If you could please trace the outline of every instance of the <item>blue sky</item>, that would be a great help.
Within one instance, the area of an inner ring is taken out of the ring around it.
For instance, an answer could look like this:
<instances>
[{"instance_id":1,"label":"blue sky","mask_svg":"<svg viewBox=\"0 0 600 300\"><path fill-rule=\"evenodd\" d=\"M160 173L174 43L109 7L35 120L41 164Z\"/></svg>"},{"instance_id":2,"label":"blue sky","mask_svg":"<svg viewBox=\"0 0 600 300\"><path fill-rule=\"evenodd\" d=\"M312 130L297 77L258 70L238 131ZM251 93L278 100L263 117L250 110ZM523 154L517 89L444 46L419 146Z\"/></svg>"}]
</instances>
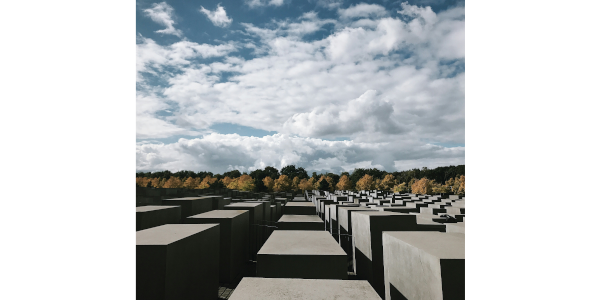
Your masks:
<instances>
[{"instance_id":1,"label":"blue sky","mask_svg":"<svg viewBox=\"0 0 600 300\"><path fill-rule=\"evenodd\" d=\"M136 79L137 171L173 170L205 170L219 173L234 169L245 171L272 166L279 168L289 164L305 167L308 171L330 172L350 171L358 167L374 167L391 171L414 168L464 164L465 88L464 2L448 1L375 1L371 2L323 0L252 0L248 1L138 1L136 17L137 71Z\"/></svg>"}]
</instances>

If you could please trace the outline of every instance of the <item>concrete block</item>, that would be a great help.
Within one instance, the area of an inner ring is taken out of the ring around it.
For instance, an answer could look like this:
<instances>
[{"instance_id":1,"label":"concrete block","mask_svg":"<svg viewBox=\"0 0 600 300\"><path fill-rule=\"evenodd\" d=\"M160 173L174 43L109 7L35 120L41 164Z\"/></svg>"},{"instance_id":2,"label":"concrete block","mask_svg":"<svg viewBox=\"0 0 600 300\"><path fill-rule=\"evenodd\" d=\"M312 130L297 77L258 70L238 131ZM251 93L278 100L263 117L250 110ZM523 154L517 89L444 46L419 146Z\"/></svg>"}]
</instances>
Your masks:
<instances>
[{"instance_id":1,"label":"concrete block","mask_svg":"<svg viewBox=\"0 0 600 300\"><path fill-rule=\"evenodd\" d=\"M417 230L417 220L415 215L390 212L370 211L351 211L352 221L353 255L353 267L358 279L368 280L379 295L383 297L385 293L384 280L384 270L382 246L382 231L413 231Z\"/></svg>"},{"instance_id":2,"label":"concrete block","mask_svg":"<svg viewBox=\"0 0 600 300\"><path fill-rule=\"evenodd\" d=\"M313 230L324 231L324 223L318 216L314 215L289 215L285 214L279 219L277 223L277 230Z\"/></svg>"},{"instance_id":3,"label":"concrete block","mask_svg":"<svg viewBox=\"0 0 600 300\"><path fill-rule=\"evenodd\" d=\"M259 251L257 257L257 277L282 278L327 279L347 279L346 255L329 233L322 231L311 231L275 230L271 236Z\"/></svg>"},{"instance_id":4,"label":"concrete block","mask_svg":"<svg viewBox=\"0 0 600 300\"><path fill-rule=\"evenodd\" d=\"M220 232L218 224L168 224L143 230L136 232L136 298L144 299L217 299L219 284L219 238Z\"/></svg>"},{"instance_id":5,"label":"concrete block","mask_svg":"<svg viewBox=\"0 0 600 300\"><path fill-rule=\"evenodd\" d=\"M309 279L271 278L262 278L244 277L230 297L229 300L285 300L300 299L323 300L337 299L358 300L376 300L381 299L366 281L355 280L351 281L337 280Z\"/></svg>"},{"instance_id":6,"label":"concrete block","mask_svg":"<svg viewBox=\"0 0 600 300\"><path fill-rule=\"evenodd\" d=\"M271 215L270 202L268 201L261 200L258 200L254 201L245 201L245 203L260 203L263 210L262 216L263 216L259 223L260 230L262 230L262 237L260 241L259 248L263 245L267 238L270 233L271 229L267 226L272 226L272 222L275 220L272 220Z\"/></svg>"},{"instance_id":7,"label":"concrete block","mask_svg":"<svg viewBox=\"0 0 600 300\"><path fill-rule=\"evenodd\" d=\"M346 253L349 259L352 259L353 252L352 247L352 220L351 211L373 211L369 208L363 207L353 207L337 206L338 226L338 238L339 244Z\"/></svg>"},{"instance_id":8,"label":"concrete block","mask_svg":"<svg viewBox=\"0 0 600 300\"><path fill-rule=\"evenodd\" d=\"M262 214L263 212L262 203L253 203L241 202L239 203L229 204L224 207L224 210L248 210L250 214L249 215L249 244L250 258L255 260L257 252L259 248L260 242L262 239L262 229L258 226L263 218Z\"/></svg>"},{"instance_id":9,"label":"concrete block","mask_svg":"<svg viewBox=\"0 0 600 300\"><path fill-rule=\"evenodd\" d=\"M384 232L382 237L383 245L383 253L385 269L385 299L413 299L417 300L424 299L465 299L465 235L458 233L420 232Z\"/></svg>"},{"instance_id":10,"label":"concrete block","mask_svg":"<svg viewBox=\"0 0 600 300\"><path fill-rule=\"evenodd\" d=\"M463 222L459 222L461 223L446 224L446 233L460 233L465 234L465 223Z\"/></svg>"},{"instance_id":11,"label":"concrete block","mask_svg":"<svg viewBox=\"0 0 600 300\"><path fill-rule=\"evenodd\" d=\"M206 212L211 211L213 206L212 199L208 199L201 197L189 197L185 198L171 198L162 200L163 205L180 206L181 208L181 223L183 223L185 219L190 216Z\"/></svg>"},{"instance_id":12,"label":"concrete block","mask_svg":"<svg viewBox=\"0 0 600 300\"><path fill-rule=\"evenodd\" d=\"M285 205L283 214L302 215L316 215L316 208L314 204L310 202L289 202Z\"/></svg>"},{"instance_id":13,"label":"concrete block","mask_svg":"<svg viewBox=\"0 0 600 300\"><path fill-rule=\"evenodd\" d=\"M241 272L244 265L249 258L249 219L250 213L246 210L215 210L208 212L188 217L185 223L192 224L220 224L220 257L219 266L220 282L229 283L233 283Z\"/></svg>"},{"instance_id":14,"label":"concrete block","mask_svg":"<svg viewBox=\"0 0 600 300\"><path fill-rule=\"evenodd\" d=\"M178 206L141 206L136 208L136 231L137 231L166 224L177 224L181 222L181 208Z\"/></svg>"}]
</instances>

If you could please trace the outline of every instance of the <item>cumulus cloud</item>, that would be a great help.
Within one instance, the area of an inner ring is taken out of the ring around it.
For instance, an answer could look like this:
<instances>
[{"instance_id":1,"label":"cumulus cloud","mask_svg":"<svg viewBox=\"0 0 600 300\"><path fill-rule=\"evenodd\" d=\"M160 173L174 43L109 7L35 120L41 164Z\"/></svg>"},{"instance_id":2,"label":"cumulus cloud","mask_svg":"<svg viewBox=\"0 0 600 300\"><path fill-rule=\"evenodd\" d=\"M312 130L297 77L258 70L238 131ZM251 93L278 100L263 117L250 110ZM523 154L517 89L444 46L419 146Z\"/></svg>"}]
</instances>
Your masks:
<instances>
[{"instance_id":1,"label":"cumulus cloud","mask_svg":"<svg viewBox=\"0 0 600 300\"><path fill-rule=\"evenodd\" d=\"M220 27L225 27L229 26L232 22L232 19L228 17L227 16L225 9L219 4L216 9L217 10L213 11L208 10L201 6L200 11L201 12L207 16L209 20L213 23L213 25Z\"/></svg>"},{"instance_id":2,"label":"cumulus cloud","mask_svg":"<svg viewBox=\"0 0 600 300\"><path fill-rule=\"evenodd\" d=\"M173 8L165 2L152 4L152 7L144 10L145 14L149 17L155 22L166 27L165 29L160 30L156 31L157 33L174 35L179 37L183 36L181 30L174 28L175 21L173 19Z\"/></svg>"},{"instance_id":3,"label":"cumulus cloud","mask_svg":"<svg viewBox=\"0 0 600 300\"><path fill-rule=\"evenodd\" d=\"M342 19L346 19L364 17L380 17L386 15L387 13L386 9L383 6L375 4L368 4L362 3L350 7L346 9L338 9L338 13Z\"/></svg>"},{"instance_id":4,"label":"cumulus cloud","mask_svg":"<svg viewBox=\"0 0 600 300\"><path fill-rule=\"evenodd\" d=\"M297 162L315 170L322 168L341 170L358 166L382 166L389 170L413 163L434 163L464 159L464 148L447 148L429 145L436 143L464 144L464 8L459 7L436 13L429 8L403 3L399 12L381 12L377 5L353 6L343 11L344 16L336 20L320 19L316 12L308 12L298 18L274 21L262 26L242 23L247 40L242 43L201 44L185 41L166 46L158 45L152 39L140 38L138 45L138 75L141 83L151 74L160 79L160 85L150 92L143 84L138 84L140 91L159 99L155 104L148 100L139 108L150 128L137 138L205 133L214 123L231 123L284 134L280 136L255 140L238 137L219 136L188 140L185 144L227 146L211 141L215 138L225 138L238 147L252 144L254 150L272 154L265 156L227 148L234 156L230 165L252 167ZM159 153L160 160L145 159L140 162L148 168L180 165L173 153L179 153L175 145L147 146ZM353 146L345 146L348 151L331 152L332 142L323 139L348 138ZM260 146L274 142L312 148L303 151L275 147L280 154ZM200 167L221 168L218 164L183 155L182 161ZM233 56L240 46L255 49L253 58ZM313 38L317 32L328 32L323 38ZM211 157L220 153L207 151ZM161 133L152 136L152 129ZM374 144L371 151L362 151ZM159 166L158 161L170 162Z\"/></svg>"},{"instance_id":5,"label":"cumulus cloud","mask_svg":"<svg viewBox=\"0 0 600 300\"><path fill-rule=\"evenodd\" d=\"M299 167L303 167L309 171L331 171L335 172L350 171L356 168L368 168L375 167L392 171L396 165L402 165L402 161L412 161L422 159L435 159L442 164L446 162L464 162L464 148L446 148L428 145L416 147L415 152L408 149L416 146L410 143L406 145L401 142L375 143L358 143L350 141L328 141L319 139L295 137L284 134L277 134L260 138L254 137L245 137L234 134L225 135L212 133L201 138L189 139L180 139L176 142L171 144L153 143L138 143L136 149L137 171L172 170L210 170L221 173L235 168L244 171L250 171L268 166L280 168L289 164L294 164Z\"/></svg>"},{"instance_id":6,"label":"cumulus cloud","mask_svg":"<svg viewBox=\"0 0 600 300\"><path fill-rule=\"evenodd\" d=\"M283 5L284 1L285 0L246 0L245 2L250 8L254 8L268 6L279 6Z\"/></svg>"}]
</instances>

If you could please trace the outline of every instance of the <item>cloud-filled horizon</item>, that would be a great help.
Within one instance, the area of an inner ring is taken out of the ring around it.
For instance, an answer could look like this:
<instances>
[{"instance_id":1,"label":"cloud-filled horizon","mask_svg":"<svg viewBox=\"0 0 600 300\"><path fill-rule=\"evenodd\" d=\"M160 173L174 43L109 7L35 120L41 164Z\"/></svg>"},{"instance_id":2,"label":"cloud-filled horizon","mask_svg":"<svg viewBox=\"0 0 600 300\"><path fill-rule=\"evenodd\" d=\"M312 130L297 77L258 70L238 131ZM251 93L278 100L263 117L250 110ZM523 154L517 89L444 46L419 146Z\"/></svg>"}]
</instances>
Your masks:
<instances>
[{"instance_id":1,"label":"cloud-filled horizon","mask_svg":"<svg viewBox=\"0 0 600 300\"><path fill-rule=\"evenodd\" d=\"M392 172L416 168L465 164L465 2L447 1L420 1L367 3L330 0L249 0L242 3L231 1L169 1L137 3L136 118L136 171L188 170L221 173L230 170L250 171L268 166L279 168L292 164L312 172L334 172L351 171L355 168L376 168Z\"/></svg>"}]
</instances>

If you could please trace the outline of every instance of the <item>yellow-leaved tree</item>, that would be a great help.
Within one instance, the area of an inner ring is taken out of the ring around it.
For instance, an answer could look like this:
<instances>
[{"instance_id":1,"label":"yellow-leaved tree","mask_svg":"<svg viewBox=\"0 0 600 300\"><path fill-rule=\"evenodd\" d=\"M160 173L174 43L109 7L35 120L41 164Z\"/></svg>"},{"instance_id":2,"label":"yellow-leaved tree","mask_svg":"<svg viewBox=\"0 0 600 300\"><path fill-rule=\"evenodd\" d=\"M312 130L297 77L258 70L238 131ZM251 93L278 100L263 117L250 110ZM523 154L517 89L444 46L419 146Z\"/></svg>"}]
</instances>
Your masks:
<instances>
[{"instance_id":1,"label":"yellow-leaved tree","mask_svg":"<svg viewBox=\"0 0 600 300\"><path fill-rule=\"evenodd\" d=\"M199 178L195 178L189 177L184 181L183 186L183 188L192 189L196 187L200 182Z\"/></svg>"},{"instance_id":2,"label":"yellow-leaved tree","mask_svg":"<svg viewBox=\"0 0 600 300\"><path fill-rule=\"evenodd\" d=\"M317 188L319 187L315 188L315 184L317 180L313 177L312 177L308 180L307 184L309 185L309 189L308 187L307 190L312 190L319 189Z\"/></svg>"},{"instance_id":3,"label":"yellow-leaved tree","mask_svg":"<svg viewBox=\"0 0 600 300\"><path fill-rule=\"evenodd\" d=\"M303 179L299 182L298 187L298 189L302 190L303 192L307 190L311 190L312 188L312 187L309 183L307 179Z\"/></svg>"},{"instance_id":4,"label":"yellow-leaved tree","mask_svg":"<svg viewBox=\"0 0 600 300\"><path fill-rule=\"evenodd\" d=\"M183 182L178 177L172 176L164 183L163 188L180 188L183 186Z\"/></svg>"},{"instance_id":5,"label":"yellow-leaved tree","mask_svg":"<svg viewBox=\"0 0 600 300\"><path fill-rule=\"evenodd\" d=\"M150 183L151 185L151 179L146 177L136 177L136 184L141 187L145 187Z\"/></svg>"},{"instance_id":6,"label":"yellow-leaved tree","mask_svg":"<svg viewBox=\"0 0 600 300\"><path fill-rule=\"evenodd\" d=\"M270 192L272 192L273 191L274 181L270 176L268 176L263 179L263 182L265 186L268 190Z\"/></svg>"},{"instance_id":7,"label":"yellow-leaved tree","mask_svg":"<svg viewBox=\"0 0 600 300\"><path fill-rule=\"evenodd\" d=\"M340 179L336 187L338 190L352 190L353 188L352 183L349 179L347 175L343 175Z\"/></svg>"},{"instance_id":8,"label":"yellow-leaved tree","mask_svg":"<svg viewBox=\"0 0 600 300\"><path fill-rule=\"evenodd\" d=\"M228 185L232 182L236 180L232 178L231 178L227 176L225 177L220 180L226 188L227 186L228 188Z\"/></svg>"},{"instance_id":9,"label":"yellow-leaved tree","mask_svg":"<svg viewBox=\"0 0 600 300\"><path fill-rule=\"evenodd\" d=\"M387 174L383 179L378 182L377 189L379 190L383 190L387 191L392 190L395 185L397 184L397 180L395 178L392 174Z\"/></svg>"},{"instance_id":10,"label":"yellow-leaved tree","mask_svg":"<svg viewBox=\"0 0 600 300\"><path fill-rule=\"evenodd\" d=\"M432 192L432 181L424 177L414 183L411 187L411 189L412 193L417 194L431 194Z\"/></svg>"},{"instance_id":11,"label":"yellow-leaved tree","mask_svg":"<svg viewBox=\"0 0 600 300\"><path fill-rule=\"evenodd\" d=\"M333 178L330 178L332 177L322 175L319 179L319 180L314 183L314 189L322 190L321 189L321 183L324 179L327 183L325 186L329 187L327 189L325 189L331 192L334 191L335 187L333 184Z\"/></svg>"},{"instance_id":12,"label":"yellow-leaved tree","mask_svg":"<svg viewBox=\"0 0 600 300\"><path fill-rule=\"evenodd\" d=\"M292 190L297 190L299 189L300 179L297 175L292 181Z\"/></svg>"},{"instance_id":13,"label":"yellow-leaved tree","mask_svg":"<svg viewBox=\"0 0 600 300\"><path fill-rule=\"evenodd\" d=\"M276 180L275 181L273 186L273 190L277 192L286 191L290 191L292 186L292 182L287 175L280 175L280 177Z\"/></svg>"},{"instance_id":14,"label":"yellow-leaved tree","mask_svg":"<svg viewBox=\"0 0 600 300\"><path fill-rule=\"evenodd\" d=\"M359 190L371 190L375 189L375 182L372 176L368 174L365 174L356 184L356 189Z\"/></svg>"},{"instance_id":15,"label":"yellow-leaved tree","mask_svg":"<svg viewBox=\"0 0 600 300\"><path fill-rule=\"evenodd\" d=\"M393 191L397 193L404 193L408 192L408 189L407 184L408 183L404 182L399 184L395 186L394 185Z\"/></svg>"},{"instance_id":16,"label":"yellow-leaved tree","mask_svg":"<svg viewBox=\"0 0 600 300\"><path fill-rule=\"evenodd\" d=\"M450 191L450 190L449 186L433 181L432 184L432 193L434 194L438 194L449 193Z\"/></svg>"},{"instance_id":17,"label":"yellow-leaved tree","mask_svg":"<svg viewBox=\"0 0 600 300\"><path fill-rule=\"evenodd\" d=\"M456 191L454 193L458 195L465 195L465 176L463 175L462 174L459 178L457 175L457 178L455 180Z\"/></svg>"},{"instance_id":18,"label":"yellow-leaved tree","mask_svg":"<svg viewBox=\"0 0 600 300\"><path fill-rule=\"evenodd\" d=\"M245 174L234 180L237 181L237 189L239 190L246 191L250 191L254 190L255 187L254 180L251 176Z\"/></svg>"},{"instance_id":19,"label":"yellow-leaved tree","mask_svg":"<svg viewBox=\"0 0 600 300\"><path fill-rule=\"evenodd\" d=\"M210 185L217 181L217 178L213 178L207 175L200 183L196 188L197 189L206 189L210 187Z\"/></svg>"}]
</instances>

